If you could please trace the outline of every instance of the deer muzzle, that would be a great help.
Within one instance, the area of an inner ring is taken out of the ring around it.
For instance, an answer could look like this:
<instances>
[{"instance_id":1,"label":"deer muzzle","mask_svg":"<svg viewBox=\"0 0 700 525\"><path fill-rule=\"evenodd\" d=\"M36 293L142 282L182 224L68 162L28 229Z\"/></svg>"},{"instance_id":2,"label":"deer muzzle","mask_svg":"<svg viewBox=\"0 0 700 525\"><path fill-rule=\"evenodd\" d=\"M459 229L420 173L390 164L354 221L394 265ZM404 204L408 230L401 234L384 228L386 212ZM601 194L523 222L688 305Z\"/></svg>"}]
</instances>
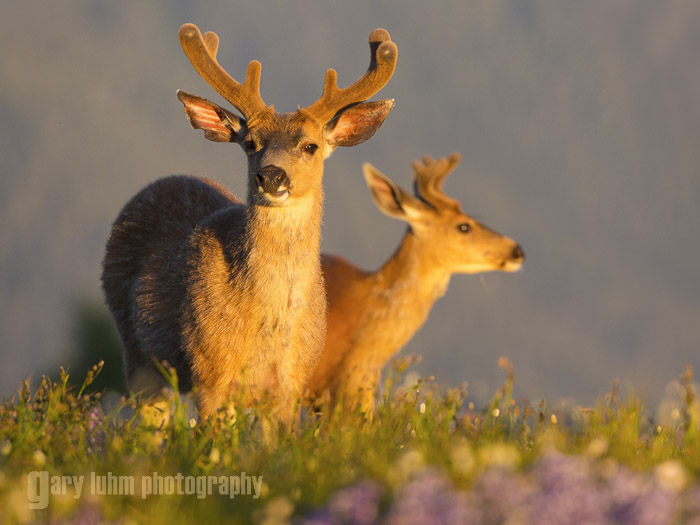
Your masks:
<instances>
[{"instance_id":1,"label":"deer muzzle","mask_svg":"<svg viewBox=\"0 0 700 525\"><path fill-rule=\"evenodd\" d=\"M256 175L256 183L258 191L270 202L275 203L280 203L287 199L289 195L289 190L290 180L285 170L279 167L273 165L269 165L260 169Z\"/></svg>"},{"instance_id":2,"label":"deer muzzle","mask_svg":"<svg viewBox=\"0 0 700 525\"><path fill-rule=\"evenodd\" d=\"M525 254L523 250L520 245L516 245L513 250L513 259L516 261L524 261L525 257Z\"/></svg>"},{"instance_id":3,"label":"deer muzzle","mask_svg":"<svg viewBox=\"0 0 700 525\"><path fill-rule=\"evenodd\" d=\"M523 263L525 258L525 254L523 250L519 244L516 244L512 251L509 259L505 260L502 264L502 271L512 272L516 271L520 269Z\"/></svg>"}]
</instances>

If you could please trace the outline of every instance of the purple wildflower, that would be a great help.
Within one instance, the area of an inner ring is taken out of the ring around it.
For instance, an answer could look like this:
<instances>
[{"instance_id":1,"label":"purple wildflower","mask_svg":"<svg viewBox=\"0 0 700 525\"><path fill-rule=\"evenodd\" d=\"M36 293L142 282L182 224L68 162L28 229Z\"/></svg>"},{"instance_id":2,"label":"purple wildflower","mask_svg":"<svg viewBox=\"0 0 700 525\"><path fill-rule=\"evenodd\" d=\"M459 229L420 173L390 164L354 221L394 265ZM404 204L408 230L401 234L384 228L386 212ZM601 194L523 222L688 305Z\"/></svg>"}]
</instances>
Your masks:
<instances>
[{"instance_id":1,"label":"purple wildflower","mask_svg":"<svg viewBox=\"0 0 700 525\"><path fill-rule=\"evenodd\" d=\"M335 519L337 523L360 525L370 525L376 522L379 514L379 504L382 493L382 487L377 483L370 480L365 480L356 484L338 491L329 503L329 509L330 513Z\"/></svg>"},{"instance_id":2,"label":"purple wildflower","mask_svg":"<svg viewBox=\"0 0 700 525\"><path fill-rule=\"evenodd\" d=\"M537 490L535 486L523 475L504 468L494 467L486 470L475 483L474 489L476 497L483 512L483 523L501 523L509 521L523 522L530 513L530 504Z\"/></svg>"},{"instance_id":3,"label":"purple wildflower","mask_svg":"<svg viewBox=\"0 0 700 525\"><path fill-rule=\"evenodd\" d=\"M87 443L87 453L90 454L98 453L103 451L105 446L105 433L103 427L102 428L103 421L101 417L99 407L95 406L88 415L87 430L88 428Z\"/></svg>"},{"instance_id":4,"label":"purple wildflower","mask_svg":"<svg viewBox=\"0 0 700 525\"><path fill-rule=\"evenodd\" d=\"M386 521L390 525L401 525L446 524L465 525L482 523L481 515L476 506L474 496L457 490L445 475L434 469L426 469L416 477L398 490Z\"/></svg>"},{"instance_id":5,"label":"purple wildflower","mask_svg":"<svg viewBox=\"0 0 700 525\"><path fill-rule=\"evenodd\" d=\"M700 525L700 485L697 486L687 491L684 495L684 503L683 507L689 524L696 525Z\"/></svg>"},{"instance_id":6,"label":"purple wildflower","mask_svg":"<svg viewBox=\"0 0 700 525\"><path fill-rule=\"evenodd\" d=\"M676 509L676 499L673 493L656 487L650 477L636 473L624 467L619 467L617 472L608 480L607 488L611 501L609 514L614 523L633 524L663 524L671 522Z\"/></svg>"},{"instance_id":7,"label":"purple wildflower","mask_svg":"<svg viewBox=\"0 0 700 525\"><path fill-rule=\"evenodd\" d=\"M339 490L331 497L327 506L301 522L305 525L371 525L378 522L379 515L379 505L383 490L379 484L371 480L364 480Z\"/></svg>"},{"instance_id":8,"label":"purple wildflower","mask_svg":"<svg viewBox=\"0 0 700 525\"><path fill-rule=\"evenodd\" d=\"M584 458L549 452L534 466L533 473L540 489L532 502L533 517L542 525L572 523L598 525L606 523L605 512L608 507L607 493L596 483L590 472L590 465Z\"/></svg>"},{"instance_id":9,"label":"purple wildflower","mask_svg":"<svg viewBox=\"0 0 700 525\"><path fill-rule=\"evenodd\" d=\"M405 484L395 489L391 505L386 515L380 515L381 487L374 482L365 481L338 491L322 511L301 523L307 525L331 525L384 523L388 525L439 524L479 524L486 525L508 523L624 525L661 525L680 522L700 525L700 485L681 492L666 488L649 472L639 473L618 464L603 464L582 456L570 456L556 452L547 452L526 471L515 471L499 467L488 467L474 481L470 491L459 491L443 472L431 467L422 470Z\"/></svg>"}]
</instances>

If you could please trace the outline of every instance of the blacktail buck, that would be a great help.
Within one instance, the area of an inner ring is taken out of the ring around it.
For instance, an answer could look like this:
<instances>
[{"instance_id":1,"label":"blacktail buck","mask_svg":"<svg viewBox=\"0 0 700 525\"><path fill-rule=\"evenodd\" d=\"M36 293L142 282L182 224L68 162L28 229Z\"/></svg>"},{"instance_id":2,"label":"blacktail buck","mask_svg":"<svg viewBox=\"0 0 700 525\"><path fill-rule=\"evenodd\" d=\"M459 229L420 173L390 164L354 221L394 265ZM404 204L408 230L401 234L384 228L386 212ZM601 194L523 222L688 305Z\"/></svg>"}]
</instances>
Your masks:
<instances>
[{"instance_id":1,"label":"blacktail buck","mask_svg":"<svg viewBox=\"0 0 700 525\"><path fill-rule=\"evenodd\" d=\"M322 97L308 107L284 114L263 103L259 90L261 63L250 61L244 84L237 83L217 62L218 36L210 31L203 36L194 24L184 24L179 31L180 44L197 72L224 98L242 113L242 118L209 101L178 90L178 96L194 129L201 129L210 141L239 143L248 158L247 205L240 202L226 188L211 180L189 176L169 176L150 184L128 202L114 222L104 258L102 279L106 302L114 315L125 350L125 365L130 390L152 392L164 384L153 360L166 360L177 372L181 392L196 387L200 414L206 418L232 396L244 391L248 400L271 399L273 415L283 422L291 422L296 404L323 348L326 326L326 303L320 259L320 231L323 201L322 178L324 161L336 147L357 145L373 135L393 107L393 100L365 102L388 82L395 68L398 52L387 31L379 28L370 34L371 61L368 70L351 86L339 90L334 69L327 70Z\"/></svg>"},{"instance_id":2,"label":"blacktail buck","mask_svg":"<svg viewBox=\"0 0 700 525\"><path fill-rule=\"evenodd\" d=\"M401 349L424 323L434 302L445 293L452 273L471 274L495 270L510 272L518 270L524 259L524 252L516 242L492 230L463 212L459 202L445 195L442 190L443 181L461 160L458 154L434 160L428 157L413 163L415 197L368 164L364 164L364 174L376 205L385 215L409 222L409 227L394 255L376 272L363 271L341 257L323 254L323 267L329 304L328 324L326 344L318 365L309 382L311 398L330 392L333 404L341 399L346 410L353 410L358 406L370 417L374 407L374 397L382 369L389 359Z\"/></svg>"}]
</instances>

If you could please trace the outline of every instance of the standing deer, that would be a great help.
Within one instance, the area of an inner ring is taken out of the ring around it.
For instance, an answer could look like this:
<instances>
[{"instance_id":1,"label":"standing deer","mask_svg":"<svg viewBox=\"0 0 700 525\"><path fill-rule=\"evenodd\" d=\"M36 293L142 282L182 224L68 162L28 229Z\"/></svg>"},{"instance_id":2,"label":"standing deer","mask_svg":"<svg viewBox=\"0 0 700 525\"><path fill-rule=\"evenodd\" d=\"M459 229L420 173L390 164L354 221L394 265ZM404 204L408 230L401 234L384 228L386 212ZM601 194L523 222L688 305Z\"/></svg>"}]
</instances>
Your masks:
<instances>
[{"instance_id":1,"label":"standing deer","mask_svg":"<svg viewBox=\"0 0 700 525\"><path fill-rule=\"evenodd\" d=\"M329 304L327 339L320 361L309 382L311 396L319 396L326 391L330 391L332 402L342 399L346 408L351 410L358 406L371 418L374 406L374 395L383 365L407 343L425 321L434 302L445 294L452 273L476 273L496 270L512 272L520 269L525 253L514 241L488 228L463 212L459 203L443 193L441 188L445 179L460 161L458 153L435 161L428 157L413 163L415 197L368 164L364 164L364 174L374 200L379 209L388 216L407 221L409 226L398 249L382 268L375 272L365 272L338 256L323 254L323 267Z\"/></svg>"},{"instance_id":2,"label":"standing deer","mask_svg":"<svg viewBox=\"0 0 700 525\"><path fill-rule=\"evenodd\" d=\"M216 181L190 176L170 176L150 184L128 202L114 222L104 258L102 281L107 304L114 315L124 347L127 378L131 390L152 392L164 384L153 360L167 360L177 371L181 392L196 387L200 413L205 419L233 395L244 391L247 399L271 398L274 416L287 424L293 419L295 405L322 350L326 328L326 304L320 258L320 230L323 202L323 162L337 146L354 146L373 136L393 107L393 100L363 102L379 91L393 75L398 52L387 31L378 28L370 36L371 61L367 72L348 88L338 89L335 70L327 70L321 99L292 113L280 113L264 103L259 93L260 62L250 62L244 84L237 83L217 62L218 37L212 31L202 35L194 24L184 24L179 31L180 44L197 72L224 98L242 113L242 118L207 100L177 91L193 129L201 129L210 141L239 143L248 157L248 194L245 206Z\"/></svg>"}]
</instances>

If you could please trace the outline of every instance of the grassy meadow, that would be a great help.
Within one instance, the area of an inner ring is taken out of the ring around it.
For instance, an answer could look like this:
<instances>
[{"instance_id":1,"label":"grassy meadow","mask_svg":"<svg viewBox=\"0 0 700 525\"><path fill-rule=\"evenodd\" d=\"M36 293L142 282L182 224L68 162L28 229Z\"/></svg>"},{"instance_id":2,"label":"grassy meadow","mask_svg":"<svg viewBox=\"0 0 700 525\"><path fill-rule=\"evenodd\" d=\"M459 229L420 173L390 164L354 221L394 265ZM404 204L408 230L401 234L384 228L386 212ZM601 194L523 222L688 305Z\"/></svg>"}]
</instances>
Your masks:
<instances>
[{"instance_id":1,"label":"grassy meadow","mask_svg":"<svg viewBox=\"0 0 700 525\"><path fill-rule=\"evenodd\" d=\"M342 414L323 405L302 414L300 427L292 434L272 432L264 408L238 411L234 402L204 423L193 419L183 396L173 395L155 405L141 405L134 399L111 400L91 389L102 365L90 369L81 387L72 387L64 370L55 381L44 377L36 389L26 386L0 407L0 523L160 523L363 524L630 523L700 523L700 402L690 366L673 383L658 415L613 387L592 407L579 407L517 399L513 367L506 358L499 359L505 382L486 406L474 407L467 386L445 390L429 378L409 382L407 371L415 358L403 358L394 362L384 381L377 410L371 422L356 414Z\"/></svg>"}]
</instances>

